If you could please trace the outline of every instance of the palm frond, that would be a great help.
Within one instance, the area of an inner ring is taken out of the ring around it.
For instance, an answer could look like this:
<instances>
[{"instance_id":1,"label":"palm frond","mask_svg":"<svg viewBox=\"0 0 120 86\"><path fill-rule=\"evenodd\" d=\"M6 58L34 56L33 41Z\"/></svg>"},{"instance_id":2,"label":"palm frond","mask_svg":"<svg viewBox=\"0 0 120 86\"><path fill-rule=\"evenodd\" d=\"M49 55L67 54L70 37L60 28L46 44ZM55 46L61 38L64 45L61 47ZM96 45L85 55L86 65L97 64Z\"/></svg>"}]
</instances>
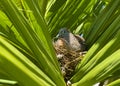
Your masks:
<instances>
[{"instance_id":1,"label":"palm frond","mask_svg":"<svg viewBox=\"0 0 120 86\"><path fill-rule=\"evenodd\" d=\"M79 62L69 82L71 82L72 86L91 86L96 83L101 82L109 81L109 84L106 86L115 86L119 85L119 77L116 76L119 75L120 53L119 55L120 49L120 20L120 0L63 0L0 0L0 84L4 85L8 84L8 85L31 86L66 86L66 83L60 69L59 63L57 60L55 51L53 45L52 40L57 34L60 28L66 27L73 33L81 35L85 38L86 42L87 49L87 53L80 63Z\"/></svg>"}]
</instances>

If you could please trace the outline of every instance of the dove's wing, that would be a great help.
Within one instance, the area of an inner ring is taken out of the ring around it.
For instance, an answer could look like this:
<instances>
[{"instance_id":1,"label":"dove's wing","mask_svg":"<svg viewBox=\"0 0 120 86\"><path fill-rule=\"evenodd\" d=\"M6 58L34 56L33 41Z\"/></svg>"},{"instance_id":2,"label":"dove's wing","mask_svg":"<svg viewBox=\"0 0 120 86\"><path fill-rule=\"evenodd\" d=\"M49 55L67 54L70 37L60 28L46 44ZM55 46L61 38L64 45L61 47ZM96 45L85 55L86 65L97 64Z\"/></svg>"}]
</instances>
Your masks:
<instances>
[{"instance_id":1,"label":"dove's wing","mask_svg":"<svg viewBox=\"0 0 120 86\"><path fill-rule=\"evenodd\" d=\"M75 36L71 33L69 33L68 37L68 41L70 45L72 48L72 50L78 51L81 50L81 45Z\"/></svg>"},{"instance_id":2,"label":"dove's wing","mask_svg":"<svg viewBox=\"0 0 120 86\"><path fill-rule=\"evenodd\" d=\"M82 37L78 35L75 35L76 38L81 45L81 51L84 51L86 48L85 39Z\"/></svg>"},{"instance_id":3,"label":"dove's wing","mask_svg":"<svg viewBox=\"0 0 120 86\"><path fill-rule=\"evenodd\" d=\"M85 39L82 37L78 35L74 35L80 43L85 43Z\"/></svg>"}]
</instances>

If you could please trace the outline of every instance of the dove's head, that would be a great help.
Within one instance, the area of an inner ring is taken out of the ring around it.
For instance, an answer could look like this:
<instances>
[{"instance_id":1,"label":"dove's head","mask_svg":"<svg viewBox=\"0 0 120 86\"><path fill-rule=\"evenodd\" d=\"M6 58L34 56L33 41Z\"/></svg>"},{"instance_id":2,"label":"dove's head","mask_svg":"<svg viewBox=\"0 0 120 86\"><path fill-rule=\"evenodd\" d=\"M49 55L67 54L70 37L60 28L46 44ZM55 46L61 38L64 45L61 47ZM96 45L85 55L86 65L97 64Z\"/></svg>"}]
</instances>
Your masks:
<instances>
[{"instance_id":1,"label":"dove's head","mask_svg":"<svg viewBox=\"0 0 120 86\"><path fill-rule=\"evenodd\" d=\"M59 38L67 36L70 32L66 29L68 28L61 28L57 36L57 37L61 37Z\"/></svg>"}]
</instances>

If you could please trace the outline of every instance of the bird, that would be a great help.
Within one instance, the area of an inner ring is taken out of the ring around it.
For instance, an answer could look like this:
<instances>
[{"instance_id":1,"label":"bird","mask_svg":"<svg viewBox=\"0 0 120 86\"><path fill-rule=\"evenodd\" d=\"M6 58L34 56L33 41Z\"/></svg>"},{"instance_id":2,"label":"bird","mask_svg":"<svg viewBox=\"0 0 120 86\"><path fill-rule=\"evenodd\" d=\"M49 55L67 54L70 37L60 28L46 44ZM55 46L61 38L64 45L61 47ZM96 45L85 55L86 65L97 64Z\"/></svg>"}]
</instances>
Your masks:
<instances>
[{"instance_id":1,"label":"bird","mask_svg":"<svg viewBox=\"0 0 120 86\"><path fill-rule=\"evenodd\" d=\"M58 61L60 64L61 71L64 77L65 81L68 81L70 78L72 73L75 69L75 68L79 61L81 61L81 60L83 56L81 53L84 51L86 46L85 45L85 39L82 37L78 35L75 35L68 30L66 29L68 28L61 28L58 33L56 37L54 38L53 39L53 45L56 52L56 54Z\"/></svg>"},{"instance_id":2,"label":"bird","mask_svg":"<svg viewBox=\"0 0 120 86\"><path fill-rule=\"evenodd\" d=\"M78 35L75 35L68 30L66 29L68 28L61 28L57 36L59 38L60 38L64 39L67 43L68 45L69 43L69 49L73 50L74 51L84 51L85 49L85 39L82 37Z\"/></svg>"}]
</instances>

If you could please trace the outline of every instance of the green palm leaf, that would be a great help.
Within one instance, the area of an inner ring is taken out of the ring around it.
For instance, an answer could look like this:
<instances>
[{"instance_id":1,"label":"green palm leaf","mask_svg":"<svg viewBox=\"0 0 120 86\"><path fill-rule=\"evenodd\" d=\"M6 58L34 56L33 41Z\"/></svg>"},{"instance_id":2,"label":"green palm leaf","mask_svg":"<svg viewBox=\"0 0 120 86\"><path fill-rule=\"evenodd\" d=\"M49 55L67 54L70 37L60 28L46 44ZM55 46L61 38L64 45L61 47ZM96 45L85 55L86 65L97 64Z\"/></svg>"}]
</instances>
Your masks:
<instances>
[{"instance_id":1,"label":"green palm leaf","mask_svg":"<svg viewBox=\"0 0 120 86\"><path fill-rule=\"evenodd\" d=\"M107 79L109 82L107 86L118 86L120 82L119 79L120 53L119 55L120 49L120 34L120 5L119 7L120 1L118 0L77 0L79 1L73 0L0 0L0 85L31 86L66 86L68 83L64 81L64 78L61 72L59 64L57 60L53 45L52 40L56 35L58 33L59 29L63 27L67 27L71 32L78 34L82 34L85 39L86 39L87 53L81 62L77 66L70 80L72 86L91 86L99 82L105 82Z\"/></svg>"}]
</instances>

